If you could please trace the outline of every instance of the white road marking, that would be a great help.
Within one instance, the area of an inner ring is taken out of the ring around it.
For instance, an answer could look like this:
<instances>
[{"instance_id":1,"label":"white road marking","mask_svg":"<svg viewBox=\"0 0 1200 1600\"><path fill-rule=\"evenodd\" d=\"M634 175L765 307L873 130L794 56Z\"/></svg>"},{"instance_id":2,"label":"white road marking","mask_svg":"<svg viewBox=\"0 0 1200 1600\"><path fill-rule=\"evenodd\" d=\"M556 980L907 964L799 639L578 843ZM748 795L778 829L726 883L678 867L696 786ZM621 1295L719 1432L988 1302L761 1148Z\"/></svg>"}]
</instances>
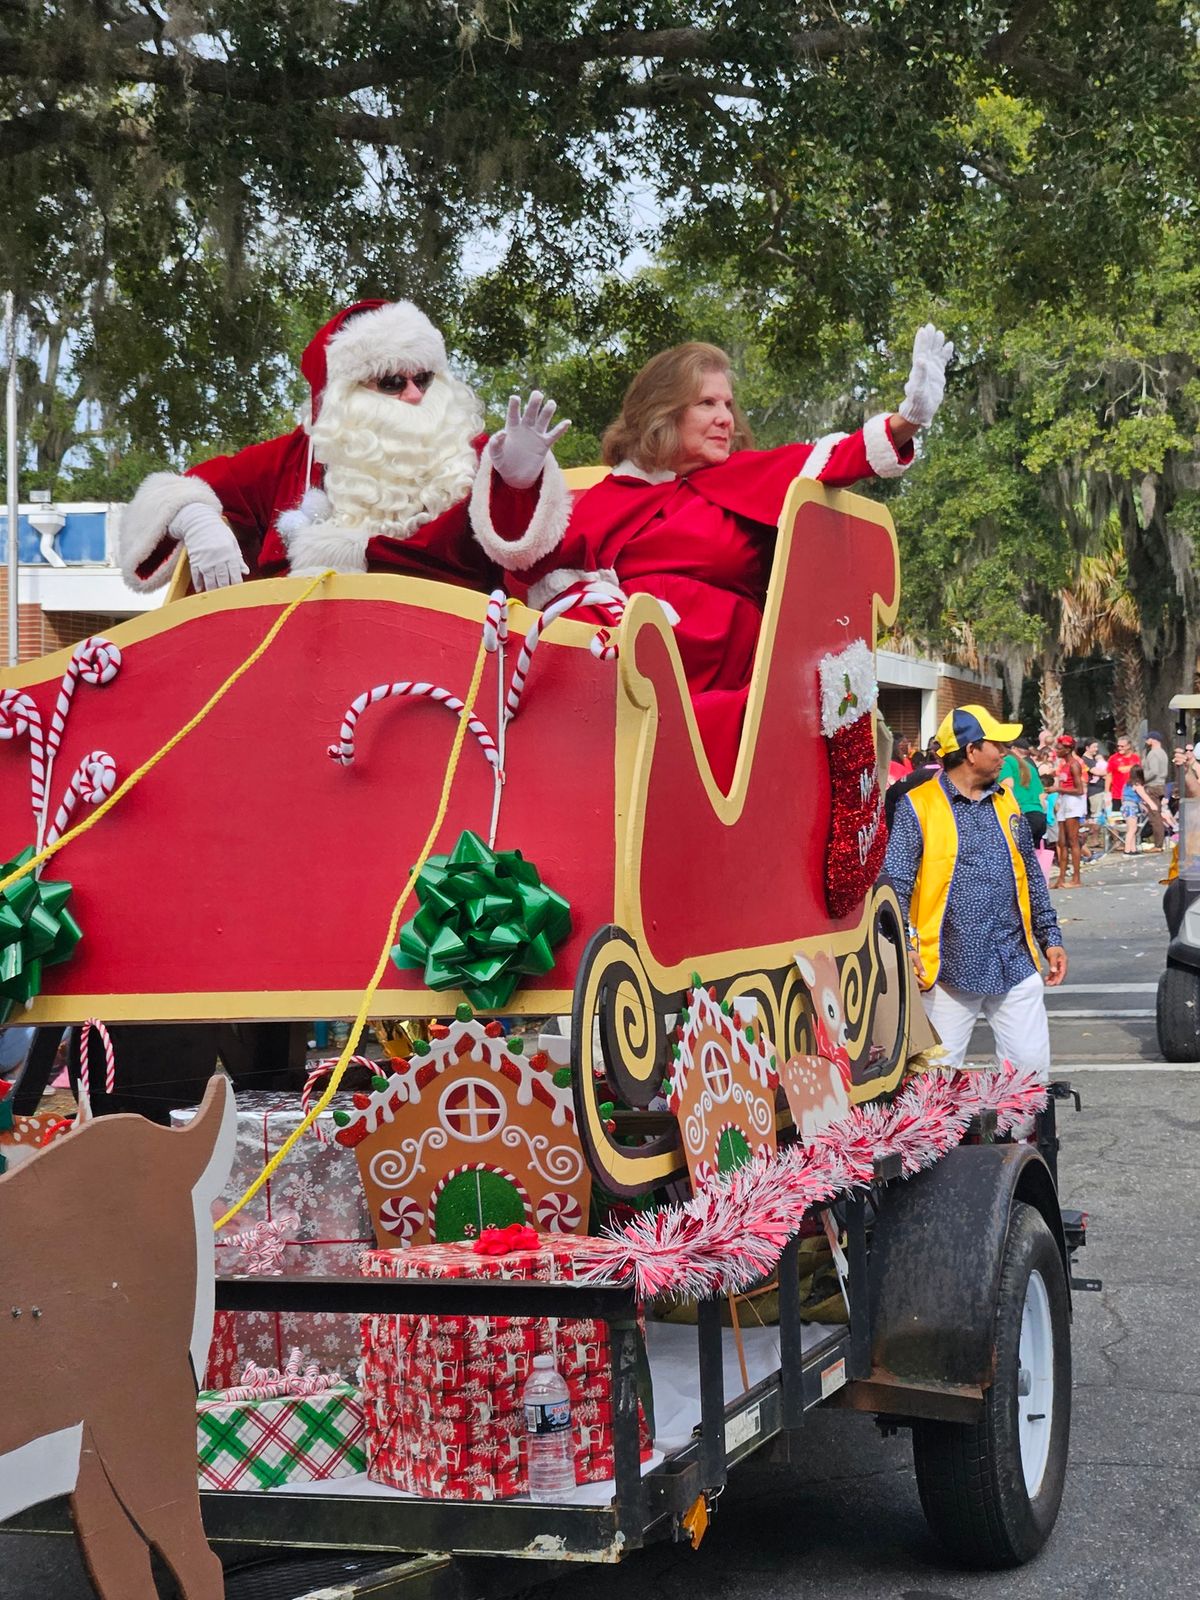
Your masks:
<instances>
[{"instance_id":1,"label":"white road marking","mask_svg":"<svg viewBox=\"0 0 1200 1600\"><path fill-rule=\"evenodd\" d=\"M1088 1072L1123 1073L1200 1073L1200 1063L1173 1063L1144 1061L1129 1063L1088 1062L1068 1063L1054 1061L1051 1068L1051 1076L1062 1075L1073 1075Z\"/></svg>"},{"instance_id":2,"label":"white road marking","mask_svg":"<svg viewBox=\"0 0 1200 1600\"><path fill-rule=\"evenodd\" d=\"M1047 1006L1047 1015L1052 1022L1061 1019L1086 1020L1115 1020L1145 1018L1152 1018L1156 1015L1155 1008L1119 1009L1106 1010L1062 1008Z\"/></svg>"},{"instance_id":3,"label":"white road marking","mask_svg":"<svg viewBox=\"0 0 1200 1600\"><path fill-rule=\"evenodd\" d=\"M1069 982L1054 990L1046 992L1048 997L1053 994L1061 995L1088 994L1113 994L1156 993L1157 983L1140 983L1080 984Z\"/></svg>"}]
</instances>

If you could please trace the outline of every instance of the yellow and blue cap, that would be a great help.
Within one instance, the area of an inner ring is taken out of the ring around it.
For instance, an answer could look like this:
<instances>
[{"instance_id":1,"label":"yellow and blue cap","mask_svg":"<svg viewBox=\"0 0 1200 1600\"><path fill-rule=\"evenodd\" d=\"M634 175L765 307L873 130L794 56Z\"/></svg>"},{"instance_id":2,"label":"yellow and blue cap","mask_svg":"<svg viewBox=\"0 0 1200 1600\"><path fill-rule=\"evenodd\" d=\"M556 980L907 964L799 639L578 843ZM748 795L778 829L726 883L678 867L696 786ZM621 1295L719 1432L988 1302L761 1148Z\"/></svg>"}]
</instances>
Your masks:
<instances>
[{"instance_id":1,"label":"yellow and blue cap","mask_svg":"<svg viewBox=\"0 0 1200 1600\"><path fill-rule=\"evenodd\" d=\"M943 757L953 752L966 748L969 744L988 741L1009 744L1021 734L1023 725L1019 723L1002 723L981 705L965 705L949 712L938 729L936 740L939 751Z\"/></svg>"}]
</instances>

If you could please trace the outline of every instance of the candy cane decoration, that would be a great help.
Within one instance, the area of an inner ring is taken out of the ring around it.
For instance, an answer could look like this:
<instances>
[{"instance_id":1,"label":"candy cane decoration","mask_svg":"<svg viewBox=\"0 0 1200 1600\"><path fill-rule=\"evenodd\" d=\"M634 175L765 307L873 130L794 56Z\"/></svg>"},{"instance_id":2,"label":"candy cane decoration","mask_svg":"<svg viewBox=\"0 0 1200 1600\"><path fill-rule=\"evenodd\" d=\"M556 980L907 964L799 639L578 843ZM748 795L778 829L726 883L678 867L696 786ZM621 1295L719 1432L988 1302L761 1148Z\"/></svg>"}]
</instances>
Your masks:
<instances>
[{"instance_id":1,"label":"candy cane decoration","mask_svg":"<svg viewBox=\"0 0 1200 1600\"><path fill-rule=\"evenodd\" d=\"M499 645L505 643L508 637L508 613L507 598L503 589L496 589L490 594L485 618L483 633L485 649L490 653L495 653Z\"/></svg>"},{"instance_id":2,"label":"candy cane decoration","mask_svg":"<svg viewBox=\"0 0 1200 1600\"><path fill-rule=\"evenodd\" d=\"M54 844L66 831L76 806L81 799L89 805L98 805L112 793L116 784L116 766L112 757L104 751L94 751L84 757L72 778L46 838L46 845Z\"/></svg>"},{"instance_id":3,"label":"candy cane decoration","mask_svg":"<svg viewBox=\"0 0 1200 1600\"><path fill-rule=\"evenodd\" d=\"M293 1210L277 1214L274 1218L258 1222L249 1228L222 1241L222 1247L238 1248L243 1254L240 1269L251 1276L282 1276L282 1257L300 1225L298 1215Z\"/></svg>"},{"instance_id":4,"label":"candy cane decoration","mask_svg":"<svg viewBox=\"0 0 1200 1600\"><path fill-rule=\"evenodd\" d=\"M80 1074L78 1091L79 1123L86 1122L92 1118L89 1054L91 1031L95 1029L102 1042L105 1059L105 1094L113 1094L115 1079L115 1058L112 1043L106 1027L99 1019L91 1018L85 1021L81 1029L79 1045Z\"/></svg>"},{"instance_id":5,"label":"candy cane decoration","mask_svg":"<svg viewBox=\"0 0 1200 1600\"><path fill-rule=\"evenodd\" d=\"M337 1064L337 1057L316 1064L309 1073L302 1094L301 1109L306 1118L317 1088ZM349 1058L347 1065L359 1065L367 1068L373 1075L376 1071L378 1064L366 1058L357 1055ZM318 1117L309 1130L319 1142L324 1144L329 1142Z\"/></svg>"},{"instance_id":6,"label":"candy cane decoration","mask_svg":"<svg viewBox=\"0 0 1200 1600\"><path fill-rule=\"evenodd\" d=\"M328 755L345 767L355 760L355 731L358 718L369 707L391 697L427 697L457 715L463 711L463 701L438 685L425 682L401 681L395 683L379 685L356 698L347 711L340 728L338 742L328 746ZM499 758L495 742L486 726L478 717L472 715L467 718L468 727L477 740L486 759L493 768L498 768Z\"/></svg>"},{"instance_id":7,"label":"candy cane decoration","mask_svg":"<svg viewBox=\"0 0 1200 1600\"><path fill-rule=\"evenodd\" d=\"M30 742L30 762L32 807L35 825L40 827L46 801L47 776L44 738L41 717L36 705L30 697L11 688L0 692L0 740L11 740L28 734Z\"/></svg>"},{"instance_id":8,"label":"candy cane decoration","mask_svg":"<svg viewBox=\"0 0 1200 1600\"><path fill-rule=\"evenodd\" d=\"M42 846L53 766L70 711L76 686L80 679L89 685L102 686L112 681L121 669L122 656L118 646L100 636L92 636L78 644L73 651L60 686L46 739L44 784L38 816L38 849Z\"/></svg>"},{"instance_id":9,"label":"candy cane decoration","mask_svg":"<svg viewBox=\"0 0 1200 1600\"><path fill-rule=\"evenodd\" d=\"M587 586L569 591L557 599L539 615L528 632L514 667L506 702L508 721L517 713L533 656L543 632L554 620L572 610L585 606L602 606L614 623L619 622L624 612L624 602L614 596L612 588L606 585L602 587ZM610 643L611 636L606 629L601 629L591 644L592 653L602 660L615 659L618 648Z\"/></svg>"},{"instance_id":10,"label":"candy cane decoration","mask_svg":"<svg viewBox=\"0 0 1200 1600\"><path fill-rule=\"evenodd\" d=\"M328 1390L344 1382L339 1373L322 1375L316 1361L305 1362L300 1348L293 1348L283 1371L273 1368L261 1368L249 1361L242 1375L242 1383L220 1392L220 1399L205 1404L225 1404L256 1399L310 1396Z\"/></svg>"}]
</instances>

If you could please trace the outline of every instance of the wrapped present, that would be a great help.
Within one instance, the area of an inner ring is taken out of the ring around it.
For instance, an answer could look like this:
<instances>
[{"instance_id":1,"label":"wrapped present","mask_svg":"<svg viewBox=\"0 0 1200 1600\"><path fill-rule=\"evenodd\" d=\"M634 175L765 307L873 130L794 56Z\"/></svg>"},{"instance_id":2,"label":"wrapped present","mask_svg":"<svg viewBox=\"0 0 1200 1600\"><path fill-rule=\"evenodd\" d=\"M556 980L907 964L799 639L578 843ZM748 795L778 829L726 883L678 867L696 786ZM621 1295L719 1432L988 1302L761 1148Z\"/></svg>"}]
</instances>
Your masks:
<instances>
[{"instance_id":1,"label":"wrapped present","mask_svg":"<svg viewBox=\"0 0 1200 1600\"><path fill-rule=\"evenodd\" d=\"M247 1364L241 1385L222 1390L201 1392L197 1408L198 1460L201 1486L221 1490L274 1488L283 1484L325 1480L361 1473L365 1466L365 1427L360 1392L337 1375L322 1376L314 1362L304 1366L299 1348L293 1350L283 1372Z\"/></svg>"},{"instance_id":2,"label":"wrapped present","mask_svg":"<svg viewBox=\"0 0 1200 1600\"><path fill-rule=\"evenodd\" d=\"M523 1392L535 1354L552 1353L571 1396L577 1483L606 1481L614 1475L610 1348L606 1324L591 1319L413 1315L364 1318L364 1402L369 1476L375 1481L421 1496L448 1499L495 1500L527 1492ZM570 1282L588 1261L589 1240L523 1231L536 1242L505 1254L485 1254L463 1244L418 1246L405 1250L375 1250L363 1255L363 1270L369 1276L407 1278L470 1278ZM649 1430L639 1407L643 1460L650 1454Z\"/></svg>"},{"instance_id":3,"label":"wrapped present","mask_svg":"<svg viewBox=\"0 0 1200 1600\"><path fill-rule=\"evenodd\" d=\"M357 1276L361 1251L374 1244L374 1231L353 1155L334 1142L333 1110L352 1107L352 1097L338 1094L319 1120L325 1141L306 1135L255 1197L215 1239L218 1275L243 1272L297 1276ZM261 1367L281 1367L291 1347L300 1346L325 1368L353 1371L359 1357L359 1319L334 1313L218 1312L205 1382L207 1389L227 1389L249 1361ZM236 1150L230 1179L212 1208L215 1221L241 1196L304 1116L299 1099L266 1092L249 1092L237 1096ZM172 1112L172 1124L183 1125L195 1114L191 1109Z\"/></svg>"}]
</instances>

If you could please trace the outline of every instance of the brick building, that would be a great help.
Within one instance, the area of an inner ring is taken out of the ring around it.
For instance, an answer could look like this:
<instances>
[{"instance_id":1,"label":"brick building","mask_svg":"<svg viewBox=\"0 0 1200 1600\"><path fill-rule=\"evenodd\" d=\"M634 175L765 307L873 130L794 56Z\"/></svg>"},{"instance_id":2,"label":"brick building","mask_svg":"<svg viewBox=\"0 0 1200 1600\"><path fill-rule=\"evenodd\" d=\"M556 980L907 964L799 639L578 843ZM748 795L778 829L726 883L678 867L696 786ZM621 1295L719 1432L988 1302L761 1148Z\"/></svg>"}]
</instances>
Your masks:
<instances>
[{"instance_id":1,"label":"brick building","mask_svg":"<svg viewBox=\"0 0 1200 1600\"><path fill-rule=\"evenodd\" d=\"M882 649L877 652L880 714L897 738L903 736L922 746L927 745L947 713L956 706L968 703L981 704L1000 718L1004 713L1002 683L998 676L984 675L941 660L913 657Z\"/></svg>"}]
</instances>

